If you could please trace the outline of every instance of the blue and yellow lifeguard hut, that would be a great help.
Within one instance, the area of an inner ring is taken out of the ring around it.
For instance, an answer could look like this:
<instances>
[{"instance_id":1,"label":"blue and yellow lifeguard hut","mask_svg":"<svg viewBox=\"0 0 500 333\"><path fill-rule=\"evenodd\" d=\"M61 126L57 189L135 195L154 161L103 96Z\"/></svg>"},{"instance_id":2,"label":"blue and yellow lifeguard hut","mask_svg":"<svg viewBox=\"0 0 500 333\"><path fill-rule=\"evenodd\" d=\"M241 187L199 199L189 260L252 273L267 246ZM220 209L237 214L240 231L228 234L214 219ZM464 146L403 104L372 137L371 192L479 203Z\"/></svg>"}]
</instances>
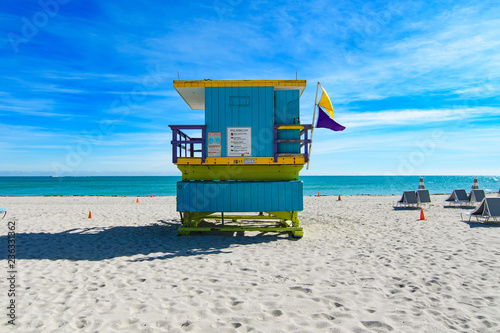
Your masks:
<instances>
[{"instance_id":1,"label":"blue and yellow lifeguard hut","mask_svg":"<svg viewBox=\"0 0 500 333\"><path fill-rule=\"evenodd\" d=\"M299 172L308 161L311 125L301 124L299 99L306 86L306 80L209 80L187 81L178 80L173 82L174 87L192 110L205 110L204 125L169 125L172 131L172 160L182 173L182 181L177 182L177 209L180 213L182 223L178 235L186 235L193 231L232 231L289 232L295 237L303 237L303 230L299 225L298 212L303 210L303 185L299 178Z\"/></svg>"}]
</instances>

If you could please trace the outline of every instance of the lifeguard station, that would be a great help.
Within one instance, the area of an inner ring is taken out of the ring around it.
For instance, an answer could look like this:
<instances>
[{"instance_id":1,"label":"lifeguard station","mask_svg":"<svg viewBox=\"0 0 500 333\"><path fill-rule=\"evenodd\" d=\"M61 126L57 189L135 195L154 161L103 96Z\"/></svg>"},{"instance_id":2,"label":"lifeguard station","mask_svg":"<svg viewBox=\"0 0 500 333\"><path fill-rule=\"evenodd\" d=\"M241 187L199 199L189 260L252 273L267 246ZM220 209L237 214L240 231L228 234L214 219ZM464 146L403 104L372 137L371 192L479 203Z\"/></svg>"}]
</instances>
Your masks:
<instances>
[{"instance_id":1,"label":"lifeguard station","mask_svg":"<svg viewBox=\"0 0 500 333\"><path fill-rule=\"evenodd\" d=\"M299 99L306 86L306 80L266 80L182 81L173 81L174 88L193 110L205 110L205 125L168 125L172 130L172 160L182 173L182 181L177 183L177 209L180 213L182 224L178 231L178 235L187 235L193 231L232 231L289 232L295 237L303 237L303 230L299 225L298 212L303 210L303 185L299 178L299 172L308 161L309 132L312 126L301 124Z\"/></svg>"}]
</instances>

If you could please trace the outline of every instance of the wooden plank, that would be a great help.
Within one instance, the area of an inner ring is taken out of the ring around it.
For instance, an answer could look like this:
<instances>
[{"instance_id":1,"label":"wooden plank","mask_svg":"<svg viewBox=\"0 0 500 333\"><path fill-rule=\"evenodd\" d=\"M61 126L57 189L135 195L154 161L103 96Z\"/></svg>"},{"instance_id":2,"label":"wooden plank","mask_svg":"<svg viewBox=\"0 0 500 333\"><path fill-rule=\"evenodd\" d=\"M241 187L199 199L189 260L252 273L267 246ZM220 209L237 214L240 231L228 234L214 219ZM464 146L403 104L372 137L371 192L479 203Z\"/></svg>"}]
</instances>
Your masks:
<instances>
[{"instance_id":1,"label":"wooden plank","mask_svg":"<svg viewBox=\"0 0 500 333\"><path fill-rule=\"evenodd\" d=\"M259 186L254 186L256 182L248 181L182 181L177 183L177 210L183 212L212 212L216 211L231 212L250 212L273 211L301 211L303 207L302 188L302 181L259 181Z\"/></svg>"}]
</instances>

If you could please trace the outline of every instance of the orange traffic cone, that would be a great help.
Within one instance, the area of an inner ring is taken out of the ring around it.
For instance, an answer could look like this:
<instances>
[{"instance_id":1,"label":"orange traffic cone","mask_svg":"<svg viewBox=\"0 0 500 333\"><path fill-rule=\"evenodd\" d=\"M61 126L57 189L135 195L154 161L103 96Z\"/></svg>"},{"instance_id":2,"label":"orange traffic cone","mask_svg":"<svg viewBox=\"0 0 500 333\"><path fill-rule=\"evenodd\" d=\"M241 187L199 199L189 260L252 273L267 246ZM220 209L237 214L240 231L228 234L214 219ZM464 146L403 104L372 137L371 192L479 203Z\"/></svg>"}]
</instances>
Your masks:
<instances>
[{"instance_id":1,"label":"orange traffic cone","mask_svg":"<svg viewBox=\"0 0 500 333\"><path fill-rule=\"evenodd\" d=\"M420 220L426 220L426 218L425 218L423 209L421 209L420 216Z\"/></svg>"},{"instance_id":2,"label":"orange traffic cone","mask_svg":"<svg viewBox=\"0 0 500 333\"><path fill-rule=\"evenodd\" d=\"M137 203L139 203L139 199L137 197L136 202Z\"/></svg>"},{"instance_id":3,"label":"orange traffic cone","mask_svg":"<svg viewBox=\"0 0 500 333\"><path fill-rule=\"evenodd\" d=\"M92 218L92 214L90 210L89 213L88 218Z\"/></svg>"},{"instance_id":4,"label":"orange traffic cone","mask_svg":"<svg viewBox=\"0 0 500 333\"><path fill-rule=\"evenodd\" d=\"M339 194L338 198L338 201L341 201L341 196Z\"/></svg>"}]
</instances>

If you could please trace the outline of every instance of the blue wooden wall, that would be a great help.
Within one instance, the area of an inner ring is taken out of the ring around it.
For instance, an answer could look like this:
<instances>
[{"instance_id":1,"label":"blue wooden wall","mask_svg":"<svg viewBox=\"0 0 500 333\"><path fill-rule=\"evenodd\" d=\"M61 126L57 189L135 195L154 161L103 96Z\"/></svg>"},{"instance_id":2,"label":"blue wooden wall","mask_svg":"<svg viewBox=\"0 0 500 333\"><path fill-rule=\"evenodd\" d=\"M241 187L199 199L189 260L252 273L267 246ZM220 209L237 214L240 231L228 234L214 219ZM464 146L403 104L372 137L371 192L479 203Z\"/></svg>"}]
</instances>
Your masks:
<instances>
[{"instance_id":1,"label":"blue wooden wall","mask_svg":"<svg viewBox=\"0 0 500 333\"><path fill-rule=\"evenodd\" d=\"M275 124L298 124L300 115L299 104L299 90L277 90L275 93L274 109L275 107ZM280 143L278 146L278 153L300 153L300 144L296 143ZM300 130L280 130L278 133L278 139L289 139L298 140L300 137Z\"/></svg>"},{"instance_id":2,"label":"blue wooden wall","mask_svg":"<svg viewBox=\"0 0 500 333\"><path fill-rule=\"evenodd\" d=\"M299 104L299 90L278 90L274 91L274 87L206 87L205 92L205 120L207 132L221 132L221 157L227 157L227 127L252 127L252 157L268 157L274 155L274 124L297 124L300 115ZM278 145L278 153L300 153L300 144L292 143L283 143ZM300 130L279 130L278 139L300 139Z\"/></svg>"},{"instance_id":3,"label":"blue wooden wall","mask_svg":"<svg viewBox=\"0 0 500 333\"><path fill-rule=\"evenodd\" d=\"M303 211L303 185L302 181L182 181L177 183L177 211L184 212L261 212L284 211Z\"/></svg>"},{"instance_id":4,"label":"blue wooden wall","mask_svg":"<svg viewBox=\"0 0 500 333\"><path fill-rule=\"evenodd\" d=\"M239 126L252 127L252 156L257 157L273 156L274 149L273 142L274 110L274 87L207 87L205 90L205 119L207 132L221 132L221 157L227 157L227 133L226 128Z\"/></svg>"}]
</instances>

